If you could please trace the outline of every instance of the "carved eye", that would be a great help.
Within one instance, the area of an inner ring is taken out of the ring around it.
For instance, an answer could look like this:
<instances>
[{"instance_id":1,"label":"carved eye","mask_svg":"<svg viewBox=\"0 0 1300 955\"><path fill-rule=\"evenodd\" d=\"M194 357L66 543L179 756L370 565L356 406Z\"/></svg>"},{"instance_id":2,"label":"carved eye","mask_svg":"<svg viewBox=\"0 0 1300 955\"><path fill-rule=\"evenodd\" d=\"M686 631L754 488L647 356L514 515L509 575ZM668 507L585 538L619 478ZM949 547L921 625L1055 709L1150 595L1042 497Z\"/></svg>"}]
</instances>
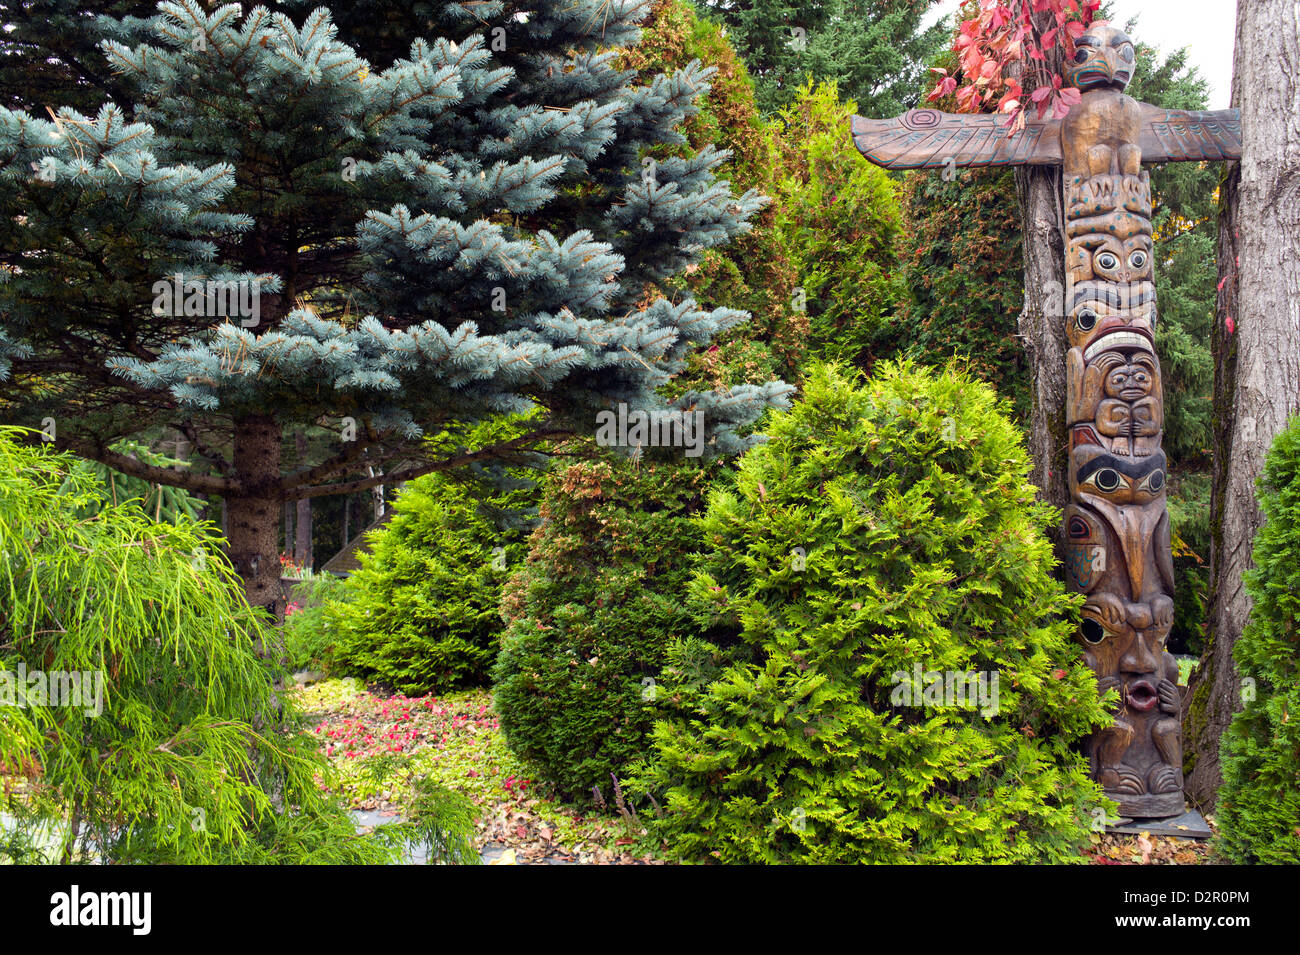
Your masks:
<instances>
[{"instance_id":1,"label":"carved eye","mask_svg":"<svg viewBox=\"0 0 1300 955\"><path fill-rule=\"evenodd\" d=\"M1116 490L1121 485L1121 476L1116 470L1108 468L1104 468L1095 473L1094 482L1100 490L1108 492Z\"/></svg>"},{"instance_id":2,"label":"carved eye","mask_svg":"<svg viewBox=\"0 0 1300 955\"><path fill-rule=\"evenodd\" d=\"M1086 486L1090 485L1104 493L1113 492L1121 487L1123 480L1119 472L1111 468L1101 468L1082 482Z\"/></svg>"},{"instance_id":3,"label":"carved eye","mask_svg":"<svg viewBox=\"0 0 1300 955\"><path fill-rule=\"evenodd\" d=\"M1085 618L1082 623L1081 630L1083 636L1086 641L1092 644L1100 643L1105 638L1105 632L1102 626L1096 621L1090 618Z\"/></svg>"},{"instance_id":4,"label":"carved eye","mask_svg":"<svg viewBox=\"0 0 1300 955\"><path fill-rule=\"evenodd\" d=\"M1133 48L1127 44L1122 47L1119 53L1120 59L1126 63L1132 63L1135 57Z\"/></svg>"},{"instance_id":5,"label":"carved eye","mask_svg":"<svg viewBox=\"0 0 1300 955\"><path fill-rule=\"evenodd\" d=\"M1096 263L1099 268L1108 271L1115 269L1119 264L1119 258L1110 252L1103 252L1097 256Z\"/></svg>"},{"instance_id":6,"label":"carved eye","mask_svg":"<svg viewBox=\"0 0 1300 955\"><path fill-rule=\"evenodd\" d=\"M1140 269L1144 267L1147 261L1147 254L1142 250L1137 250L1132 253L1129 260L1130 266L1135 269Z\"/></svg>"},{"instance_id":7,"label":"carved eye","mask_svg":"<svg viewBox=\"0 0 1300 955\"><path fill-rule=\"evenodd\" d=\"M1084 308L1079 313L1076 319L1076 323L1079 329L1086 332L1091 330L1096 326L1098 318L1096 312L1090 308Z\"/></svg>"},{"instance_id":8,"label":"carved eye","mask_svg":"<svg viewBox=\"0 0 1300 955\"><path fill-rule=\"evenodd\" d=\"M1139 490L1143 490L1154 493L1159 491L1165 486L1165 475L1163 470L1157 470L1148 476L1140 485Z\"/></svg>"},{"instance_id":9,"label":"carved eye","mask_svg":"<svg viewBox=\"0 0 1300 955\"><path fill-rule=\"evenodd\" d=\"M1081 47L1076 50L1074 61L1077 64L1083 64L1090 58L1090 51L1086 48Z\"/></svg>"}]
</instances>

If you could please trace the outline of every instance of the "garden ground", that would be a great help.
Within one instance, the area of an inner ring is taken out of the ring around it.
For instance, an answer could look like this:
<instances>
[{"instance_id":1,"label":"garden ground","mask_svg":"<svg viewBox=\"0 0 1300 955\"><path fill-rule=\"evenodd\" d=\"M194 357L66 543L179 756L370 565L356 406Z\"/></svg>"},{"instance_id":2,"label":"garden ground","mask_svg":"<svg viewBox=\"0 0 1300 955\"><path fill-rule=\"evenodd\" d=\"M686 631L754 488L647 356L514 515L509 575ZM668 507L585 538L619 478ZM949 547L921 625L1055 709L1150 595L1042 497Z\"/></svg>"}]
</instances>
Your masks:
<instances>
[{"instance_id":1,"label":"garden ground","mask_svg":"<svg viewBox=\"0 0 1300 955\"><path fill-rule=\"evenodd\" d=\"M528 769L506 746L488 690L472 690L438 696L409 697L378 692L351 678L327 680L292 690L308 719L308 730L317 739L336 772L338 786L362 826L399 818L411 794L409 779L424 775L469 797L479 809L476 844L484 861L493 864L660 864L668 860L662 847L654 845L628 807L610 806L603 812L584 812L560 802L532 780ZM1108 834L1095 836L1090 861L1099 865L1214 864L1208 843L1162 836Z\"/></svg>"}]
</instances>

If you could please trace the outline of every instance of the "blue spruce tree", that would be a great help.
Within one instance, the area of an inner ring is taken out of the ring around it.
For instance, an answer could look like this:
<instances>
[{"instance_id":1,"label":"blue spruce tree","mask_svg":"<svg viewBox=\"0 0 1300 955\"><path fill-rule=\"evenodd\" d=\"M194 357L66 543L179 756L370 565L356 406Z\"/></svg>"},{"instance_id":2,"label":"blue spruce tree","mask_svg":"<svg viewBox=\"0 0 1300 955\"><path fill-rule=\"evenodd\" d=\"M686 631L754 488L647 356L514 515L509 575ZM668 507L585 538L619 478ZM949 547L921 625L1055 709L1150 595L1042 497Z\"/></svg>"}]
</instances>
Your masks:
<instances>
[{"instance_id":1,"label":"blue spruce tree","mask_svg":"<svg viewBox=\"0 0 1300 955\"><path fill-rule=\"evenodd\" d=\"M692 155L677 129L707 85L710 71L695 64L641 86L614 66L615 49L634 43L650 0L550 0L338 4L340 23L326 8L295 2L252 8L163 2L149 18L128 4L38 4L100 37L92 56L64 56L55 75L68 78L68 97L44 118L20 101L0 111L0 418L44 430L44 439L137 477L225 499L230 555L253 604L278 609L277 523L284 502L390 485L433 470L522 459L558 436L595 432L598 412L625 403L633 410L703 411L710 453L731 453L751 443L745 427L791 390L781 382L662 398L689 351L747 316L664 294L664 281L743 231L765 199L751 192L738 197L712 174L726 154L709 149ZM115 442L161 424L185 435L196 454L193 468L155 468L112 450ZM459 446L455 437L488 416L531 410L524 427L488 446ZM332 450L307 463L290 453L292 436L309 427L335 435ZM29 11L4 42L51 69ZM117 98L79 110L96 88Z\"/></svg>"}]
</instances>

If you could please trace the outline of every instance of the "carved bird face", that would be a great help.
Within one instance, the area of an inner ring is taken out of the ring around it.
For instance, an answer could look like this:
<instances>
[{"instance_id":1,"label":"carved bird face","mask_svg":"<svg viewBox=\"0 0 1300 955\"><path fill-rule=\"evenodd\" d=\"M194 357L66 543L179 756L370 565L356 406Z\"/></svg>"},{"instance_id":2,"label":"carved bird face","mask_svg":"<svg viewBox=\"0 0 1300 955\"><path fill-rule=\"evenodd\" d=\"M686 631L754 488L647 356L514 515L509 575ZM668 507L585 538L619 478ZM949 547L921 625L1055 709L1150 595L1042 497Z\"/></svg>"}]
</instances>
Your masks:
<instances>
[{"instance_id":1,"label":"carved bird face","mask_svg":"<svg viewBox=\"0 0 1300 955\"><path fill-rule=\"evenodd\" d=\"M1076 50L1073 62L1067 65L1065 80L1081 91L1103 88L1123 90L1132 78L1135 65L1135 48L1130 38L1123 31L1104 24L1094 24L1075 41Z\"/></svg>"}]
</instances>

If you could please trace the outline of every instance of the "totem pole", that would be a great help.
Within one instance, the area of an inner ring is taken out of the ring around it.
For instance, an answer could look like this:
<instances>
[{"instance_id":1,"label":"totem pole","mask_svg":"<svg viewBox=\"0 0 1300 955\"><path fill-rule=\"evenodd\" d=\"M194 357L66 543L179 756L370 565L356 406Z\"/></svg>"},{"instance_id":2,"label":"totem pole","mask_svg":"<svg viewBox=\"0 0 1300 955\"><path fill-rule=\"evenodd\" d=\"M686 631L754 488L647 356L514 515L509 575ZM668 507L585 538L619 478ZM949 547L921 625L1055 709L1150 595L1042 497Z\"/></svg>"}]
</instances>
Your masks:
<instances>
[{"instance_id":1,"label":"totem pole","mask_svg":"<svg viewBox=\"0 0 1300 955\"><path fill-rule=\"evenodd\" d=\"M1087 596L1078 640L1102 691L1119 690L1114 723L1088 740L1093 775L1126 817L1157 818L1183 814L1181 716L1176 662L1164 647L1173 619L1173 576L1166 497L1166 458L1161 448L1163 404L1160 364L1153 345L1157 319L1153 264L1150 185L1144 162L1237 160L1242 149L1239 111L1198 112L1162 109L1136 101L1123 92L1133 74L1136 50L1127 34L1106 24L1095 24L1080 36L1065 79L1082 97L1063 120L1028 120L1022 130L1009 134L1004 117L917 109L890 120L853 119L852 130L858 149L872 162L892 170L1029 164L1062 166L1065 224L1064 334L1068 340L1066 424L1068 428L1070 504L1065 514L1066 571L1073 586Z\"/></svg>"}]
</instances>

